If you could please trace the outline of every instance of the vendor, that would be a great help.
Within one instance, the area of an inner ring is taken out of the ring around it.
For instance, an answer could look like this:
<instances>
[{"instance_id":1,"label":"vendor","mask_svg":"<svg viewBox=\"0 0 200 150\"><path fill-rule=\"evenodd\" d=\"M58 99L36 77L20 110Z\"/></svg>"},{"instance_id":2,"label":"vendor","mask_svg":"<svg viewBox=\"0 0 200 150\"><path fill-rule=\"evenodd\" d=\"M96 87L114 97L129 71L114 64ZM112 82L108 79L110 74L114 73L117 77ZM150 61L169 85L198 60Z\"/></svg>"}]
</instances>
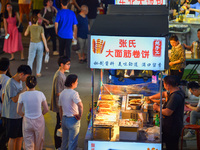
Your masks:
<instances>
[{"instance_id":1,"label":"vendor","mask_svg":"<svg viewBox=\"0 0 200 150\"><path fill-rule=\"evenodd\" d=\"M178 87L179 81L177 77L178 76L166 76L164 79L164 88L170 93L164 92L162 93L162 97L164 97L168 99L164 104L162 110L163 119L162 128L163 136L162 134L163 143L167 144L166 145L166 149L169 150L176 150L180 149L178 147L179 140L181 133L183 125L183 118L184 110L185 96L184 92ZM159 112L161 111L160 108L160 104L159 106L156 102L153 106L153 109ZM149 99L159 99L160 97L160 93L157 94L149 97Z\"/></svg>"},{"instance_id":2,"label":"vendor","mask_svg":"<svg viewBox=\"0 0 200 150\"><path fill-rule=\"evenodd\" d=\"M196 18L199 14L200 10L200 0L198 0L198 2L194 4L184 4L185 7L186 5L187 9L188 7L190 11L194 11L195 13Z\"/></svg>"},{"instance_id":3,"label":"vendor","mask_svg":"<svg viewBox=\"0 0 200 150\"><path fill-rule=\"evenodd\" d=\"M179 77L181 79L183 75L185 66L185 51L183 47L179 41L177 36L175 35L174 35L170 37L169 40L172 47L171 52L171 56L169 58L170 63L169 61L170 70L169 68L170 73L168 74L173 75L175 75Z\"/></svg>"},{"instance_id":4,"label":"vendor","mask_svg":"<svg viewBox=\"0 0 200 150\"><path fill-rule=\"evenodd\" d=\"M199 51L200 49L200 28L199 30L198 28L197 33L198 40L193 42L191 46L189 46L185 44L183 44L185 48L191 50L193 52L194 43L197 42L198 44L197 48L198 48Z\"/></svg>"}]
</instances>

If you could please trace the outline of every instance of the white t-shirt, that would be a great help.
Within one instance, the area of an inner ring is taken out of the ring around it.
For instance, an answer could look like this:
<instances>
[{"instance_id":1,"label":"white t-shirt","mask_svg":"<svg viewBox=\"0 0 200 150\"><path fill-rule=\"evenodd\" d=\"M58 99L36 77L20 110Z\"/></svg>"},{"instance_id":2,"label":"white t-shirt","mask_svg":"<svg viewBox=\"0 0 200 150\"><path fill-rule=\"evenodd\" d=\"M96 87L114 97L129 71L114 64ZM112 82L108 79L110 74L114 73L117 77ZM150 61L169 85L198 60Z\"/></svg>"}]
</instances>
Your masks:
<instances>
[{"instance_id":1,"label":"white t-shirt","mask_svg":"<svg viewBox=\"0 0 200 150\"><path fill-rule=\"evenodd\" d=\"M30 4L31 0L18 0L18 4Z\"/></svg>"},{"instance_id":2,"label":"white t-shirt","mask_svg":"<svg viewBox=\"0 0 200 150\"><path fill-rule=\"evenodd\" d=\"M19 98L18 103L23 103L23 104L25 111L25 117L32 119L34 119L39 118L42 114L42 108L41 110L42 102L47 100L46 99L45 95L41 92L36 90L34 91L27 91L19 95Z\"/></svg>"},{"instance_id":3,"label":"white t-shirt","mask_svg":"<svg viewBox=\"0 0 200 150\"><path fill-rule=\"evenodd\" d=\"M63 114L63 116L66 116L70 117L75 115L73 114L79 114L78 107L77 105L80 101L81 103L81 100L77 91L70 89L64 89L61 93L59 97L59 100L58 105L61 106L62 106Z\"/></svg>"}]
</instances>

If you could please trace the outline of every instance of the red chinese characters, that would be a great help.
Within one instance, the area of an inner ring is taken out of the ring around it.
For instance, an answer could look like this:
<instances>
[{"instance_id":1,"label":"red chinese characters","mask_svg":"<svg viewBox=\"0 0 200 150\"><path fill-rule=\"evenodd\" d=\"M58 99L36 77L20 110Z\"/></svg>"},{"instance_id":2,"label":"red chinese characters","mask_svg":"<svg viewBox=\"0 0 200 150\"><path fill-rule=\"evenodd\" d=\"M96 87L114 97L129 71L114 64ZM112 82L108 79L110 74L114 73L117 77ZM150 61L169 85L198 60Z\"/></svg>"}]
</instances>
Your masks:
<instances>
[{"instance_id":1,"label":"red chinese characters","mask_svg":"<svg viewBox=\"0 0 200 150\"><path fill-rule=\"evenodd\" d=\"M134 58L140 58L140 51L138 50L133 50L133 54Z\"/></svg>"},{"instance_id":2,"label":"red chinese characters","mask_svg":"<svg viewBox=\"0 0 200 150\"><path fill-rule=\"evenodd\" d=\"M156 57L160 57L161 56L162 42L161 40L154 40L153 43L153 56Z\"/></svg>"},{"instance_id":3,"label":"red chinese characters","mask_svg":"<svg viewBox=\"0 0 200 150\"><path fill-rule=\"evenodd\" d=\"M93 143L91 143L91 150L95 150L95 144Z\"/></svg>"},{"instance_id":4,"label":"red chinese characters","mask_svg":"<svg viewBox=\"0 0 200 150\"><path fill-rule=\"evenodd\" d=\"M136 48L136 44L135 40L129 40L129 47L133 47Z\"/></svg>"},{"instance_id":5,"label":"red chinese characters","mask_svg":"<svg viewBox=\"0 0 200 150\"><path fill-rule=\"evenodd\" d=\"M109 50L105 52L109 53L105 56L108 57L108 56L115 57L111 54L114 52L109 49Z\"/></svg>"},{"instance_id":6,"label":"red chinese characters","mask_svg":"<svg viewBox=\"0 0 200 150\"><path fill-rule=\"evenodd\" d=\"M142 50L142 58L149 58L149 51L145 50Z\"/></svg>"},{"instance_id":7,"label":"red chinese characters","mask_svg":"<svg viewBox=\"0 0 200 150\"><path fill-rule=\"evenodd\" d=\"M117 50L116 48L115 53L115 57L122 57L122 50Z\"/></svg>"},{"instance_id":8,"label":"red chinese characters","mask_svg":"<svg viewBox=\"0 0 200 150\"><path fill-rule=\"evenodd\" d=\"M155 0L157 1L157 5L163 5L163 0Z\"/></svg>"},{"instance_id":9,"label":"red chinese characters","mask_svg":"<svg viewBox=\"0 0 200 150\"><path fill-rule=\"evenodd\" d=\"M143 5L143 3L141 3L145 0L136 0L140 2L139 5Z\"/></svg>"},{"instance_id":10,"label":"red chinese characters","mask_svg":"<svg viewBox=\"0 0 200 150\"><path fill-rule=\"evenodd\" d=\"M119 41L119 47L127 47L127 40L121 39Z\"/></svg>"},{"instance_id":11,"label":"red chinese characters","mask_svg":"<svg viewBox=\"0 0 200 150\"><path fill-rule=\"evenodd\" d=\"M153 5L154 4L154 0L147 0L147 5Z\"/></svg>"},{"instance_id":12,"label":"red chinese characters","mask_svg":"<svg viewBox=\"0 0 200 150\"><path fill-rule=\"evenodd\" d=\"M123 4L127 3L123 0L120 0L119 3L123 5Z\"/></svg>"},{"instance_id":13,"label":"red chinese characters","mask_svg":"<svg viewBox=\"0 0 200 150\"><path fill-rule=\"evenodd\" d=\"M134 5L133 4L135 0L128 0L130 3L130 5Z\"/></svg>"}]
</instances>

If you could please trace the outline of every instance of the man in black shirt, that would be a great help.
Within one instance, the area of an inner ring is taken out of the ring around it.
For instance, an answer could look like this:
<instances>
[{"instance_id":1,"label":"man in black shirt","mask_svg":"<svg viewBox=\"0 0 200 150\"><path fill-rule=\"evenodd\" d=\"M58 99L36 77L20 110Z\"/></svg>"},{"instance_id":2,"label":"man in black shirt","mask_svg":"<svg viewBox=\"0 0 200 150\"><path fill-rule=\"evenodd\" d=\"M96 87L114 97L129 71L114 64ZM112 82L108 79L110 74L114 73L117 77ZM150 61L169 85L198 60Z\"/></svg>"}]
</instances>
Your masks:
<instances>
[{"instance_id":1,"label":"man in black shirt","mask_svg":"<svg viewBox=\"0 0 200 150\"><path fill-rule=\"evenodd\" d=\"M179 81L176 76L175 76L169 75L171 76L166 76L164 79L164 88L168 91L163 92L162 98L163 97L167 98L166 99L163 106L162 111L163 118L162 123L162 133L163 131L162 137L163 143L167 144L166 145L166 149L169 150L178 150L179 148L179 140L183 126L184 105L185 101L185 95L184 93L178 86ZM159 112L161 111L160 108L160 106L156 103L154 103L153 108L155 110ZM160 93L157 94L149 97L149 99L159 99L160 97Z\"/></svg>"}]
</instances>

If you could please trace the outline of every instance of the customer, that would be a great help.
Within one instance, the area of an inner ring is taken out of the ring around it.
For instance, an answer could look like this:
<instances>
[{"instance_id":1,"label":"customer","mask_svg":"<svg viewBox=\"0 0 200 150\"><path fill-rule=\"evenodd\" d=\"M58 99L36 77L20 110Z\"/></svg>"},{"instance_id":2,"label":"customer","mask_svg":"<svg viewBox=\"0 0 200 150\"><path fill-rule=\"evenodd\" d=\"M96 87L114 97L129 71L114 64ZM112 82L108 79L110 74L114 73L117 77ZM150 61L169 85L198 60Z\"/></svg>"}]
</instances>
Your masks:
<instances>
[{"instance_id":1,"label":"customer","mask_svg":"<svg viewBox=\"0 0 200 150\"><path fill-rule=\"evenodd\" d=\"M4 45L3 50L6 54L7 53L11 54L10 62L11 61L15 59L14 54L15 52L20 51L21 53L21 60L24 60L23 49L23 47L21 37L21 32L20 34L16 25L16 24L18 20L18 26L20 23L19 14L16 12L14 10L11 4L9 3L7 3L5 7L4 20L5 37L6 36L8 36L8 38L4 40ZM9 37L8 35L9 33Z\"/></svg>"},{"instance_id":2,"label":"customer","mask_svg":"<svg viewBox=\"0 0 200 150\"><path fill-rule=\"evenodd\" d=\"M2 95L5 90L6 85L7 81L11 78L6 75L6 74L9 68L10 63L8 58L2 57L0 60L0 65L1 63L0 68L0 112L1 114L1 110L2 106L1 108L2 104L1 106L3 100L2 97Z\"/></svg>"},{"instance_id":3,"label":"customer","mask_svg":"<svg viewBox=\"0 0 200 150\"><path fill-rule=\"evenodd\" d=\"M38 15L38 14L41 10L43 7L43 0L31 0L30 6L32 6L32 16Z\"/></svg>"},{"instance_id":4,"label":"customer","mask_svg":"<svg viewBox=\"0 0 200 150\"><path fill-rule=\"evenodd\" d=\"M25 91L26 89L25 87L23 90L22 83L23 82L24 82L28 76L32 74L31 68L27 65L22 65L18 67L17 72L11 79L9 79L6 85L4 99L2 113L2 117L5 117L6 119L6 132L8 139L9 137L8 148L10 150L21 150L22 140L22 118L21 116L17 114L17 104L19 95Z\"/></svg>"},{"instance_id":5,"label":"customer","mask_svg":"<svg viewBox=\"0 0 200 150\"><path fill-rule=\"evenodd\" d=\"M60 115L60 116L62 123L62 144L61 149L64 150L66 149L71 150L75 150L77 146L78 142L78 137L80 129L80 121L83 111L83 105L79 96L78 91L77 93L74 89L77 87L78 83L78 79L77 75L73 74L69 74L71 75L68 75L66 80L65 85L67 88L62 91L59 97Z\"/></svg>"},{"instance_id":6,"label":"customer","mask_svg":"<svg viewBox=\"0 0 200 150\"><path fill-rule=\"evenodd\" d=\"M44 0L44 6L46 6L42 9L38 15L38 16L42 21L43 19L42 25L44 28L45 35L46 39L47 39L49 35L51 40L52 40L53 46L53 55L59 55L59 54L56 50L57 46L56 48L56 37L54 25L54 19L57 13L57 9L54 7L53 6L53 1L51 0Z\"/></svg>"},{"instance_id":7,"label":"customer","mask_svg":"<svg viewBox=\"0 0 200 150\"><path fill-rule=\"evenodd\" d=\"M83 4L88 6L89 11L87 16L89 20L89 22L90 28L91 28L95 20L97 15L97 11L100 7L99 1L97 0L88 0L83 3Z\"/></svg>"},{"instance_id":8,"label":"customer","mask_svg":"<svg viewBox=\"0 0 200 150\"><path fill-rule=\"evenodd\" d=\"M185 51L178 39L179 38L175 35L174 35L169 38L171 46L172 46L171 52L171 56L169 57L170 75L175 75L179 77L181 79L183 75L185 66Z\"/></svg>"},{"instance_id":9,"label":"customer","mask_svg":"<svg viewBox=\"0 0 200 150\"><path fill-rule=\"evenodd\" d=\"M55 148L57 149L61 147L61 142L62 142L61 138L57 136L57 131L60 127L61 129L60 118L58 102L60 93L65 89L65 82L66 78L65 71L70 69L70 59L67 59L69 58L62 56L64 57L60 57L58 60L59 69L56 72L53 79L52 89L51 100L50 110L53 110L51 111L56 112L56 120L57 120L55 128L54 136L55 144Z\"/></svg>"},{"instance_id":10,"label":"customer","mask_svg":"<svg viewBox=\"0 0 200 150\"><path fill-rule=\"evenodd\" d=\"M167 98L166 102L163 104L162 113L163 117L162 124L162 137L163 143L167 144L166 145L166 149L169 150L178 150L179 148L179 140L181 133L183 125L183 120L185 97L184 93L178 86L178 82L179 80L177 76L166 76L164 79L164 88L170 93L164 92L162 93L162 97L163 97ZM160 112L160 106L156 103L154 103L153 108L155 110L159 112ZM149 97L151 99L159 99L160 97L160 93L157 94Z\"/></svg>"},{"instance_id":11,"label":"customer","mask_svg":"<svg viewBox=\"0 0 200 150\"><path fill-rule=\"evenodd\" d=\"M86 15L88 14L88 7L86 5L82 5L81 7L81 11L77 17L78 23L77 28L78 26L78 32L77 34L78 38L78 42L80 45L80 49L81 50L77 51L79 59L79 63L87 62L87 57L86 59L88 47L88 36L87 38L89 28L88 21L88 19Z\"/></svg>"},{"instance_id":12,"label":"customer","mask_svg":"<svg viewBox=\"0 0 200 150\"><path fill-rule=\"evenodd\" d=\"M37 16L33 16L32 19L32 25L29 25L26 30L24 34L26 37L30 32L30 37L31 37L29 49L28 64L31 68L32 69L33 64L36 54L37 56L37 60L36 58L37 63L36 70L36 75L37 77L41 77L41 70L42 66L43 52L44 47L45 47L46 52L49 52L49 48L48 50L46 39L44 35L44 31L43 27L38 25L37 22L38 19ZM43 42L44 44L44 46L43 47Z\"/></svg>"},{"instance_id":13,"label":"customer","mask_svg":"<svg viewBox=\"0 0 200 150\"><path fill-rule=\"evenodd\" d=\"M190 124L196 124L198 120L199 118L200 120L200 86L198 82L192 81L193 82L189 82L187 86L187 87L191 93L192 94L197 97L199 97L199 101L197 107L194 107L189 104L185 105L189 108L193 110L191 111L190 116ZM187 140L195 139L196 138L195 133L195 131L193 130L189 130L189 131L183 138Z\"/></svg>"},{"instance_id":14,"label":"customer","mask_svg":"<svg viewBox=\"0 0 200 150\"><path fill-rule=\"evenodd\" d=\"M77 23L78 23L74 12L68 9L68 7L70 0L62 0L61 4L62 8L57 14L56 20L55 23L55 29L57 36L58 34L59 40L59 55L62 56L64 55L64 49L66 52L65 57L66 55L69 59L71 56L71 45L73 37L76 39L77 39Z\"/></svg>"},{"instance_id":15,"label":"customer","mask_svg":"<svg viewBox=\"0 0 200 150\"><path fill-rule=\"evenodd\" d=\"M6 74L9 68L10 62L9 64L9 59L4 57L3 56L0 60L0 65L1 63L0 68L0 118L2 122L0 124L0 146L1 150L7 150L7 146L8 138L6 136L6 123L4 118L2 117L1 116L2 106L3 100L2 96L4 91L5 91L5 89L7 81L11 78L6 75Z\"/></svg>"},{"instance_id":16,"label":"customer","mask_svg":"<svg viewBox=\"0 0 200 150\"><path fill-rule=\"evenodd\" d=\"M26 80L26 83L27 91L19 95L19 97L17 109L17 113L21 116L23 117L23 136L25 144L25 149L28 150L42 150L43 148L45 129L45 123L44 116L42 116L48 112L48 106L45 95L42 92L35 90L35 86L37 85L37 81L35 76L28 76ZM43 109L42 111L41 107L42 105ZM24 113L23 111L22 109L24 109Z\"/></svg>"},{"instance_id":17,"label":"customer","mask_svg":"<svg viewBox=\"0 0 200 150\"><path fill-rule=\"evenodd\" d=\"M23 22L23 16L25 13L26 17L28 23L29 22L29 18L30 8L31 0L18 0L19 9L20 17L20 22Z\"/></svg>"}]
</instances>

